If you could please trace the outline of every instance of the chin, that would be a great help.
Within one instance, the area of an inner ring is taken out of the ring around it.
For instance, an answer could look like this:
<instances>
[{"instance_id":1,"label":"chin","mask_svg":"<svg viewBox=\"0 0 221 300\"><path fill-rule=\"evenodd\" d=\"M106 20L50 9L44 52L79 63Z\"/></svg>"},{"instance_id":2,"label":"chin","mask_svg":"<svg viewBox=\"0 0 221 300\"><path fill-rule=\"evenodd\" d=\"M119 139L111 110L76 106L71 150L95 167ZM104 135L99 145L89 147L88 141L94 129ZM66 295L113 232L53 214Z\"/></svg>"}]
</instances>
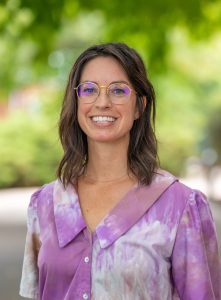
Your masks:
<instances>
[{"instance_id":1,"label":"chin","mask_svg":"<svg viewBox=\"0 0 221 300\"><path fill-rule=\"evenodd\" d=\"M117 140L116 138L113 138L101 136L100 137L92 138L90 138L91 141L98 142L113 142Z\"/></svg>"},{"instance_id":2,"label":"chin","mask_svg":"<svg viewBox=\"0 0 221 300\"><path fill-rule=\"evenodd\" d=\"M128 140L128 136L124 136L104 135L96 135L98 136L88 137L88 138L90 141L100 143L107 143L126 142L126 144Z\"/></svg>"}]
</instances>

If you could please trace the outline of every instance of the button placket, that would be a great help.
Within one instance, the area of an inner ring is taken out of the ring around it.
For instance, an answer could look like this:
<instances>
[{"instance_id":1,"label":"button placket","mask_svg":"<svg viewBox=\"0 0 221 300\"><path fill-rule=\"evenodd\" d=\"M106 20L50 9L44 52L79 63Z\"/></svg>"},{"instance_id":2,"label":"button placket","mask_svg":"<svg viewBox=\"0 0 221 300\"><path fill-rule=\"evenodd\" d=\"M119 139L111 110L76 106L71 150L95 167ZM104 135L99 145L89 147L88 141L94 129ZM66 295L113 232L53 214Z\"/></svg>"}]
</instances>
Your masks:
<instances>
[{"instance_id":1,"label":"button placket","mask_svg":"<svg viewBox=\"0 0 221 300\"><path fill-rule=\"evenodd\" d=\"M85 228L84 231L84 235L87 241L88 241L88 245L89 249L87 249L82 258L83 264L84 264L85 276L87 272L87 275L84 280L85 282L84 288L83 288L81 296L83 300L88 300L90 299L91 281L90 274L92 273L90 272L91 266L91 255L93 244L93 242L92 235L88 229L89 228Z\"/></svg>"},{"instance_id":2,"label":"button placket","mask_svg":"<svg viewBox=\"0 0 221 300\"><path fill-rule=\"evenodd\" d=\"M86 300L89 298L88 294L86 293L83 294L83 299Z\"/></svg>"},{"instance_id":3,"label":"button placket","mask_svg":"<svg viewBox=\"0 0 221 300\"><path fill-rule=\"evenodd\" d=\"M86 263L90 262L88 261L90 260L88 256L85 256L84 261Z\"/></svg>"}]
</instances>

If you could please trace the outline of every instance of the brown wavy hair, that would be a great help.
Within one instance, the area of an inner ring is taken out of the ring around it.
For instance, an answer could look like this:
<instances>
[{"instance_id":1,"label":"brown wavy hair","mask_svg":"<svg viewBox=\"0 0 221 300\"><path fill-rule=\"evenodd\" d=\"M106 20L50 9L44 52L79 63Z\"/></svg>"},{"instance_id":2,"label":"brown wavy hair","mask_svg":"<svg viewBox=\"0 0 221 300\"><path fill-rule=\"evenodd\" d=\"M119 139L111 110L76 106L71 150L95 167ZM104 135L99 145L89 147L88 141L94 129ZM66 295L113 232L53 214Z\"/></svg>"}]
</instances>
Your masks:
<instances>
[{"instance_id":1,"label":"brown wavy hair","mask_svg":"<svg viewBox=\"0 0 221 300\"><path fill-rule=\"evenodd\" d=\"M79 125L77 116L78 104L78 98L74 89L79 83L82 71L87 62L99 56L112 57L118 61L125 71L133 87L137 94L137 99L136 103L140 117L135 120L130 132L130 140L128 148L128 169L137 177L139 184L147 185L151 183L153 176L157 169L159 162L157 152L157 142L155 134L155 94L153 86L147 77L145 66L139 54L133 49L122 43L107 43L105 44L95 45L85 50L76 60L71 70L63 101L59 124L59 134L64 153L57 170L58 177L62 182L64 186L75 183L84 170L88 160L88 151L87 138L85 134L81 129ZM144 107L143 97L146 97L147 104Z\"/></svg>"}]
</instances>

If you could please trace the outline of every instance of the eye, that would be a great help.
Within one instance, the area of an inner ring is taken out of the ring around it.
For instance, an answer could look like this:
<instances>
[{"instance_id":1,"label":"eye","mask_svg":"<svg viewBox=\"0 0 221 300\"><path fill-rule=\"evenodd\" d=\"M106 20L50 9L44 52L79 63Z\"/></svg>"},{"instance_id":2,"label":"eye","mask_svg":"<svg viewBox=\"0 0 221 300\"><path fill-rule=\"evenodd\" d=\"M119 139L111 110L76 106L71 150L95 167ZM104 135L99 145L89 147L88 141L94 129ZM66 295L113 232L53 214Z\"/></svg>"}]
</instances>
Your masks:
<instances>
[{"instance_id":1,"label":"eye","mask_svg":"<svg viewBox=\"0 0 221 300\"><path fill-rule=\"evenodd\" d=\"M113 93L118 95L125 94L125 90L122 88L114 88L113 91Z\"/></svg>"},{"instance_id":2,"label":"eye","mask_svg":"<svg viewBox=\"0 0 221 300\"><path fill-rule=\"evenodd\" d=\"M109 92L111 95L118 96L122 96L126 95L125 90L123 87L119 86L113 86L115 87L110 87Z\"/></svg>"},{"instance_id":3,"label":"eye","mask_svg":"<svg viewBox=\"0 0 221 300\"><path fill-rule=\"evenodd\" d=\"M78 91L79 96L87 96L96 95L98 93L98 89L96 85L92 83L84 83L80 85Z\"/></svg>"},{"instance_id":4,"label":"eye","mask_svg":"<svg viewBox=\"0 0 221 300\"><path fill-rule=\"evenodd\" d=\"M93 87L84 87L82 91L84 93L88 94L92 94L96 92L95 88Z\"/></svg>"},{"instance_id":5,"label":"eye","mask_svg":"<svg viewBox=\"0 0 221 300\"><path fill-rule=\"evenodd\" d=\"M128 86L123 84L120 85L116 84L118 85L114 84L116 85L110 86L109 91L110 95L111 95L119 97L125 96L129 95L130 91L129 87Z\"/></svg>"}]
</instances>

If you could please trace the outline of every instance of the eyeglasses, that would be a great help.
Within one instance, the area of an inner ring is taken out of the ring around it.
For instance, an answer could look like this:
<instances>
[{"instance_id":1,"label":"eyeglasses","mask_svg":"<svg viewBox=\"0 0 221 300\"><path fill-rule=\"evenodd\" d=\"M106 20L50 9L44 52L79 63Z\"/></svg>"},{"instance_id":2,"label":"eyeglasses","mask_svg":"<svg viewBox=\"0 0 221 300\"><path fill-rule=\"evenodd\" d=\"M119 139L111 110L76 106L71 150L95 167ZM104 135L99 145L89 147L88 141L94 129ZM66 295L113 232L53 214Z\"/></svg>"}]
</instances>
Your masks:
<instances>
[{"instance_id":1,"label":"eyeglasses","mask_svg":"<svg viewBox=\"0 0 221 300\"><path fill-rule=\"evenodd\" d=\"M109 85L110 86L101 85L100 87L97 83L87 81L87 82L80 83L75 89L80 100L84 103L91 103L95 102L100 93L101 88L105 88L107 96L109 96L111 101L116 104L124 104L129 98L133 90L126 84L121 82L114 82Z\"/></svg>"}]
</instances>

